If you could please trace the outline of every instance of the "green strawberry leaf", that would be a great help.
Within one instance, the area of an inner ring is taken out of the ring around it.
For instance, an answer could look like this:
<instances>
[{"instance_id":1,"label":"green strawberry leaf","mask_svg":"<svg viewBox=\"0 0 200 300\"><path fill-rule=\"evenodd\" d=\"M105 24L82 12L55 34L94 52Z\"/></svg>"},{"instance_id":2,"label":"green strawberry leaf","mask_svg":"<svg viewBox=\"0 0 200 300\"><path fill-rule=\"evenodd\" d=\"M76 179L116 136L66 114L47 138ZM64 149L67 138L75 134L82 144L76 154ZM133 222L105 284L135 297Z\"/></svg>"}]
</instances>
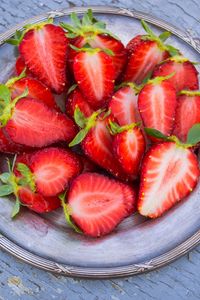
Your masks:
<instances>
[{"instance_id":1,"label":"green strawberry leaf","mask_svg":"<svg viewBox=\"0 0 200 300\"><path fill-rule=\"evenodd\" d=\"M12 86L15 82L25 77L26 75L26 66L19 76L13 77L8 80L5 84L6 87L8 88Z\"/></svg>"},{"instance_id":2,"label":"green strawberry leaf","mask_svg":"<svg viewBox=\"0 0 200 300\"><path fill-rule=\"evenodd\" d=\"M74 119L76 123L80 128L84 128L85 127L87 123L87 119L80 109L79 108L77 105L74 112Z\"/></svg>"},{"instance_id":3,"label":"green strawberry leaf","mask_svg":"<svg viewBox=\"0 0 200 300\"><path fill-rule=\"evenodd\" d=\"M10 177L10 173L8 172L4 172L6 173L2 173L0 176L0 180L4 183L8 183Z\"/></svg>"},{"instance_id":4,"label":"green strawberry leaf","mask_svg":"<svg viewBox=\"0 0 200 300\"><path fill-rule=\"evenodd\" d=\"M163 42L164 42L171 36L171 32L167 31L162 32L159 36L159 39Z\"/></svg>"},{"instance_id":5,"label":"green strawberry leaf","mask_svg":"<svg viewBox=\"0 0 200 300\"><path fill-rule=\"evenodd\" d=\"M149 128L145 127L144 129L147 134L148 135L149 135L156 138L165 140L166 142L169 138L168 137L159 131L155 129L151 128Z\"/></svg>"},{"instance_id":6,"label":"green strawberry leaf","mask_svg":"<svg viewBox=\"0 0 200 300\"><path fill-rule=\"evenodd\" d=\"M69 205L65 203L66 193L66 192L59 195L59 199L61 200L61 204L63 208L64 213L67 224L71 226L69 227L71 227L78 233L82 233L82 231L72 222L70 214L70 209Z\"/></svg>"},{"instance_id":7,"label":"green strawberry leaf","mask_svg":"<svg viewBox=\"0 0 200 300\"><path fill-rule=\"evenodd\" d=\"M166 46L166 50L169 52L170 56L173 56L171 57L175 56L180 55L180 51L176 48L171 45L165 45Z\"/></svg>"},{"instance_id":8,"label":"green strawberry leaf","mask_svg":"<svg viewBox=\"0 0 200 300\"><path fill-rule=\"evenodd\" d=\"M112 135L117 135L115 134L121 133L125 131L127 131L134 128L135 127L139 126L140 125L142 124L140 122L136 123L132 123L127 125L121 126L116 123L117 122L111 122L113 121L109 120L109 130Z\"/></svg>"},{"instance_id":9,"label":"green strawberry leaf","mask_svg":"<svg viewBox=\"0 0 200 300\"><path fill-rule=\"evenodd\" d=\"M72 12L70 16L72 24L76 27L81 28L81 22L76 13L74 12Z\"/></svg>"},{"instance_id":10,"label":"green strawberry leaf","mask_svg":"<svg viewBox=\"0 0 200 300\"><path fill-rule=\"evenodd\" d=\"M84 129L81 129L75 137L69 144L69 145L67 146L72 147L81 143L84 139L88 133L89 131L90 130L86 128L82 128Z\"/></svg>"},{"instance_id":11,"label":"green strawberry leaf","mask_svg":"<svg viewBox=\"0 0 200 300\"><path fill-rule=\"evenodd\" d=\"M189 131L187 137L186 144L196 145L196 144L200 142L200 123L198 123L194 125Z\"/></svg>"},{"instance_id":12,"label":"green strawberry leaf","mask_svg":"<svg viewBox=\"0 0 200 300\"><path fill-rule=\"evenodd\" d=\"M24 34L23 31L17 30L14 35L14 36L6 40L5 43L12 44L10 45L18 46L21 42L23 38Z\"/></svg>"},{"instance_id":13,"label":"green strawberry leaf","mask_svg":"<svg viewBox=\"0 0 200 300\"><path fill-rule=\"evenodd\" d=\"M9 89L6 85L2 84L0 84L0 99L4 102L4 106L8 105L10 103L11 99L11 93Z\"/></svg>"},{"instance_id":14,"label":"green strawberry leaf","mask_svg":"<svg viewBox=\"0 0 200 300\"><path fill-rule=\"evenodd\" d=\"M75 90L78 85L79 84L73 84L68 90L67 95L68 95L73 91Z\"/></svg>"},{"instance_id":15,"label":"green strawberry leaf","mask_svg":"<svg viewBox=\"0 0 200 300\"><path fill-rule=\"evenodd\" d=\"M0 188L0 197L7 196L13 193L13 189L12 185L6 184L5 185L1 185Z\"/></svg>"},{"instance_id":16,"label":"green strawberry leaf","mask_svg":"<svg viewBox=\"0 0 200 300\"><path fill-rule=\"evenodd\" d=\"M154 33L145 21L142 19L141 22L141 24L143 28L148 34L150 37L156 37L156 35Z\"/></svg>"},{"instance_id":17,"label":"green strawberry leaf","mask_svg":"<svg viewBox=\"0 0 200 300\"><path fill-rule=\"evenodd\" d=\"M16 197L15 205L14 206L12 210L11 218L15 218L17 215L19 213L21 204L18 197Z\"/></svg>"},{"instance_id":18,"label":"green strawberry leaf","mask_svg":"<svg viewBox=\"0 0 200 300\"><path fill-rule=\"evenodd\" d=\"M113 51L112 50L107 48L103 48L102 51L106 53L106 54L110 56L114 56L115 55Z\"/></svg>"},{"instance_id":19,"label":"green strawberry leaf","mask_svg":"<svg viewBox=\"0 0 200 300\"><path fill-rule=\"evenodd\" d=\"M187 90L183 90L178 93L180 95L185 95L193 97L194 96L200 96L200 91L195 91Z\"/></svg>"},{"instance_id":20,"label":"green strawberry leaf","mask_svg":"<svg viewBox=\"0 0 200 300\"><path fill-rule=\"evenodd\" d=\"M17 170L21 173L22 177L22 179L18 181L19 184L24 186L25 185L29 186L29 187L33 193L36 189L34 177L34 174L33 174L28 166L22 163L18 163L17 166Z\"/></svg>"}]
</instances>

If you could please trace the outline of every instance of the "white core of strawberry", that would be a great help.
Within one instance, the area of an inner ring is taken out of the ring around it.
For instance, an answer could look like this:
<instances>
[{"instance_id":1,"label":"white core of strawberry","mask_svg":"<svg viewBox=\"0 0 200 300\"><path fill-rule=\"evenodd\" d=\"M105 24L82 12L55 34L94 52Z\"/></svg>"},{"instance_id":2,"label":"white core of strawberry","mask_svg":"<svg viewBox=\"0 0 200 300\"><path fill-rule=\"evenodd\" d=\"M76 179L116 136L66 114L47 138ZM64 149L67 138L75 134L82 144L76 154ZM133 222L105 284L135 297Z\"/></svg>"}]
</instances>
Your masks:
<instances>
[{"instance_id":1,"label":"white core of strawberry","mask_svg":"<svg viewBox=\"0 0 200 300\"><path fill-rule=\"evenodd\" d=\"M140 141L137 134L132 130L130 130L127 133L127 135L126 146L129 154L129 156L130 154L133 159L137 158L138 154L138 148ZM141 138L142 140L142 135Z\"/></svg>"},{"instance_id":2,"label":"white core of strawberry","mask_svg":"<svg viewBox=\"0 0 200 300\"><path fill-rule=\"evenodd\" d=\"M152 155L150 158L150 162L155 168L147 171L148 177L145 184L148 184L148 188L142 198L143 203L140 212L143 215L153 215L157 212L163 212L163 207L167 206L166 200L172 204L175 202L180 200L178 189L181 182L188 191L193 190L189 183L195 181L196 177L191 170L193 170L192 165L189 159L190 150L181 148L176 146L175 144L171 144L169 148L162 153L160 151L160 157L154 156Z\"/></svg>"}]
</instances>

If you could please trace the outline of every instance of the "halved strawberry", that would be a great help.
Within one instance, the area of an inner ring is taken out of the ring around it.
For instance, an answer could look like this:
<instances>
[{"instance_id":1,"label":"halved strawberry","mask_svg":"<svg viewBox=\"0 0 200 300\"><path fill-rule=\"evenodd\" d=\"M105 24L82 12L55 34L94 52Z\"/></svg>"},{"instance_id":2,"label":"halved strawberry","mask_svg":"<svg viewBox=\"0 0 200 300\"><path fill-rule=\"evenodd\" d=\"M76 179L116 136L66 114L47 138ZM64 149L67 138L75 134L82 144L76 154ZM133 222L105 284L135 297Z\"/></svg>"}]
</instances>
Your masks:
<instances>
[{"instance_id":1,"label":"halved strawberry","mask_svg":"<svg viewBox=\"0 0 200 300\"><path fill-rule=\"evenodd\" d=\"M138 35L136 36L129 41L126 47L126 49L128 53L128 57L130 57L130 56L135 50L137 45L138 45L143 41L142 37L143 39L143 35Z\"/></svg>"},{"instance_id":2,"label":"halved strawberry","mask_svg":"<svg viewBox=\"0 0 200 300\"><path fill-rule=\"evenodd\" d=\"M13 142L7 135L1 127L0 130L0 152L7 153L11 153L13 154L22 152L28 149L24 146Z\"/></svg>"},{"instance_id":3,"label":"halved strawberry","mask_svg":"<svg viewBox=\"0 0 200 300\"><path fill-rule=\"evenodd\" d=\"M198 81L198 72L193 64L187 59L183 57L179 56L175 56L175 57L170 58L157 66L154 71L153 73L153 77L162 76L166 76L174 72L174 76L167 80L175 87L176 91L177 92L178 92L185 89L192 90L197 90L199 82Z\"/></svg>"},{"instance_id":4,"label":"halved strawberry","mask_svg":"<svg viewBox=\"0 0 200 300\"><path fill-rule=\"evenodd\" d=\"M171 46L164 44L164 41L170 36L170 32L164 32L158 36L155 35L152 30L148 27L147 23L142 20L141 22L143 27L147 33L147 35L140 36L136 37L133 41L131 41L128 47L129 51L129 58L127 66L123 76L123 81L130 81L139 84L141 84L144 79L151 73L156 65L165 59L169 57L170 54L174 54L178 53L178 50Z\"/></svg>"},{"instance_id":5,"label":"halved strawberry","mask_svg":"<svg viewBox=\"0 0 200 300\"><path fill-rule=\"evenodd\" d=\"M82 173L95 172L98 170L98 166L95 164L89 159L85 156L84 155L80 155L79 157L81 161L83 166Z\"/></svg>"},{"instance_id":6,"label":"halved strawberry","mask_svg":"<svg viewBox=\"0 0 200 300\"><path fill-rule=\"evenodd\" d=\"M82 166L77 156L73 153L67 150L62 149L53 147L40 150L31 155L30 168L34 176L36 187L36 191L46 197L55 196L60 193L64 191L68 185L70 180L74 177L81 173Z\"/></svg>"},{"instance_id":7,"label":"halved strawberry","mask_svg":"<svg viewBox=\"0 0 200 300\"><path fill-rule=\"evenodd\" d=\"M93 109L90 106L86 99L80 91L78 87L76 87L69 95L66 102L66 111L67 115L73 119L74 117L74 112L76 107L80 107L79 108L83 113L86 117L88 117L93 113Z\"/></svg>"},{"instance_id":8,"label":"halved strawberry","mask_svg":"<svg viewBox=\"0 0 200 300\"><path fill-rule=\"evenodd\" d=\"M108 126L110 118L103 114L101 110L93 113L89 118L85 118L81 112L76 110L75 112L78 118L76 118L77 124L82 128L73 140L68 146L74 146L80 143L85 154L94 162L99 166L103 168L109 172L113 175L123 180L129 180L133 177L127 176L121 167L118 161L114 158L112 142L113 138L109 131Z\"/></svg>"},{"instance_id":9,"label":"halved strawberry","mask_svg":"<svg viewBox=\"0 0 200 300\"><path fill-rule=\"evenodd\" d=\"M172 84L166 80L169 77L158 77L149 81L143 88L139 94L138 99L138 105L139 111L143 121L144 126L147 127L156 129L160 131L166 135L171 135L174 125L176 105L177 105L176 96L176 92Z\"/></svg>"},{"instance_id":10,"label":"halved strawberry","mask_svg":"<svg viewBox=\"0 0 200 300\"><path fill-rule=\"evenodd\" d=\"M24 60L25 64L32 73L40 80L51 89L55 92L59 94L63 92L66 86L68 85L66 75L66 63L67 57L68 39L66 38L64 30L59 26L54 25L47 22L33 25L25 31L25 33L19 45L19 51L21 56Z\"/></svg>"},{"instance_id":11,"label":"halved strawberry","mask_svg":"<svg viewBox=\"0 0 200 300\"><path fill-rule=\"evenodd\" d=\"M109 107L113 116L121 126L129 124L140 121L141 120L140 115L138 110L138 106L137 101L138 103L138 98L137 94L138 92L138 88L132 83L126 83L126 86L122 86L119 90L115 92L111 99L109 103Z\"/></svg>"},{"instance_id":12,"label":"halved strawberry","mask_svg":"<svg viewBox=\"0 0 200 300\"><path fill-rule=\"evenodd\" d=\"M182 141L185 142L189 131L192 126L197 123L200 123L200 91L188 91L185 90L181 91L177 99L177 105L175 123L175 127L173 133L175 135Z\"/></svg>"},{"instance_id":13,"label":"halved strawberry","mask_svg":"<svg viewBox=\"0 0 200 300\"><path fill-rule=\"evenodd\" d=\"M57 197L45 197L38 193L35 193L33 192L29 189L25 187L20 187L18 193L19 198L21 203L31 210L36 212L39 213L46 213L54 210L60 207L61 206L60 199Z\"/></svg>"},{"instance_id":14,"label":"halved strawberry","mask_svg":"<svg viewBox=\"0 0 200 300\"><path fill-rule=\"evenodd\" d=\"M120 40L110 32L106 28L105 23L97 21L93 16L91 10L88 10L84 15L82 20L79 20L76 14L74 13L71 14L71 20L74 26L68 25L70 24L61 23L61 26L67 30L67 35L70 40L71 44L79 48L83 47L87 44L93 48L108 49L112 51L113 53L112 59L115 71L115 79L119 77L123 70L125 66L127 59L127 52L124 46ZM73 67L73 63L76 55L76 51L70 48L69 53L69 61L71 66Z\"/></svg>"},{"instance_id":15,"label":"halved strawberry","mask_svg":"<svg viewBox=\"0 0 200 300\"><path fill-rule=\"evenodd\" d=\"M3 119L6 115L2 115L2 120L5 130L13 142L32 147L43 147L59 141L69 141L73 138L76 133L76 129L75 125L72 120L67 117L63 114L52 110L42 102L35 99L27 98L23 98L16 103L18 104L14 104L14 100L10 105L10 110L12 114L7 114L5 119Z\"/></svg>"},{"instance_id":16,"label":"halved strawberry","mask_svg":"<svg viewBox=\"0 0 200 300\"><path fill-rule=\"evenodd\" d=\"M120 127L117 123L110 122L110 127L111 131L114 135L113 144L113 148L114 154L123 169L125 173L136 178L137 178L139 171L140 163L145 151L145 140L141 128L137 127L137 123L134 123Z\"/></svg>"},{"instance_id":17,"label":"halved strawberry","mask_svg":"<svg viewBox=\"0 0 200 300\"><path fill-rule=\"evenodd\" d=\"M57 105L53 96L49 88L44 85L39 81L33 78L23 78L19 80L17 80L9 87L12 93L12 97L13 99L15 98L24 92L25 88L28 88L28 97L39 100L46 104L47 106L60 112L60 110Z\"/></svg>"},{"instance_id":18,"label":"halved strawberry","mask_svg":"<svg viewBox=\"0 0 200 300\"><path fill-rule=\"evenodd\" d=\"M87 99L92 108L97 109L103 107L107 104L109 98L112 94L114 90L114 69L113 65L112 60L109 55L103 52L98 49L91 49L81 48L87 52L79 52L75 58L73 67L74 73L75 78L78 84L78 86L83 94Z\"/></svg>"},{"instance_id":19,"label":"halved strawberry","mask_svg":"<svg viewBox=\"0 0 200 300\"><path fill-rule=\"evenodd\" d=\"M68 207L72 218L76 225L80 227L84 234L94 237L99 237L107 234L114 230L117 225L134 210L135 204L135 193L133 189L115 180L96 173L84 173L86 174L79 175L73 182L70 189L68 197ZM127 195L128 191L130 195Z\"/></svg>"},{"instance_id":20,"label":"halved strawberry","mask_svg":"<svg viewBox=\"0 0 200 300\"><path fill-rule=\"evenodd\" d=\"M18 56L17 60L16 58L15 66L16 74L19 76L24 70L26 68L26 76L29 77L33 77L33 74L31 72L26 66L24 60L21 56Z\"/></svg>"},{"instance_id":21,"label":"halved strawberry","mask_svg":"<svg viewBox=\"0 0 200 300\"><path fill-rule=\"evenodd\" d=\"M195 155L191 150L176 144L175 142L165 142L151 147L151 149L146 154L142 167L141 174L141 179L138 204L138 211L143 215L151 218L155 218L160 216L170 208L189 194L195 188L200 174L197 157Z\"/></svg>"}]
</instances>

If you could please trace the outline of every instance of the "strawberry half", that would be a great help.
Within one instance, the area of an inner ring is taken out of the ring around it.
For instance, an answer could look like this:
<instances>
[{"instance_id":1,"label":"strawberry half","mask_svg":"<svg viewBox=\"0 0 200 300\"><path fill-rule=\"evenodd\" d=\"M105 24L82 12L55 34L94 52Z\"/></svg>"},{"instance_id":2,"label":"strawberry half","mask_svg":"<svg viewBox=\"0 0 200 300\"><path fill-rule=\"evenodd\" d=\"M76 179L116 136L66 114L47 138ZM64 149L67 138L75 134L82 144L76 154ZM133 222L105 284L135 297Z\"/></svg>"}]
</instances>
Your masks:
<instances>
[{"instance_id":1,"label":"strawberry half","mask_svg":"<svg viewBox=\"0 0 200 300\"><path fill-rule=\"evenodd\" d=\"M130 57L130 56L135 50L137 46L138 45L144 40L142 39L143 37L142 35L138 35L136 36L129 41L126 47L126 49L128 53L128 57Z\"/></svg>"},{"instance_id":2,"label":"strawberry half","mask_svg":"<svg viewBox=\"0 0 200 300\"><path fill-rule=\"evenodd\" d=\"M68 199L68 206L72 219L83 232L83 233L92 237L99 237L107 234L114 230L117 225L134 210L135 204L135 191L131 188L113 179L94 173L84 173L86 174L79 175L73 182L70 188Z\"/></svg>"},{"instance_id":3,"label":"strawberry half","mask_svg":"<svg viewBox=\"0 0 200 300\"><path fill-rule=\"evenodd\" d=\"M81 173L82 166L77 156L73 153L67 150L51 147L52 148L43 149L36 152L31 156L30 168L34 176L36 187L36 191L46 197L55 196L60 193L64 191L68 185L70 180L74 177Z\"/></svg>"},{"instance_id":4,"label":"strawberry half","mask_svg":"<svg viewBox=\"0 0 200 300\"><path fill-rule=\"evenodd\" d=\"M142 20L141 23L147 34L142 36L136 37L135 41L130 42L128 49L132 48L131 49L131 54L129 53L129 58L127 66L123 76L123 81L129 81L133 82L137 84L141 84L144 79L151 73L156 65L165 59L169 57L170 53L174 54L179 52L171 46L164 44L164 41L170 36L170 32L163 32L159 37L154 34L147 24L147 23Z\"/></svg>"},{"instance_id":5,"label":"strawberry half","mask_svg":"<svg viewBox=\"0 0 200 300\"><path fill-rule=\"evenodd\" d=\"M106 114L103 114L101 110L93 113L88 119L84 117L80 110L76 109L75 112L75 119L78 125L82 128L73 140L69 145L70 147L81 143L82 148L87 157L99 166L103 168L109 172L113 175L123 180L128 180L133 179L128 177L121 167L118 161L114 158L113 151L112 141L113 139L110 133L108 128L109 118Z\"/></svg>"},{"instance_id":6,"label":"strawberry half","mask_svg":"<svg viewBox=\"0 0 200 300\"><path fill-rule=\"evenodd\" d=\"M19 76L25 69L26 71L26 76L29 77L33 77L33 75L28 68L27 68L23 59L20 55L16 60L15 64L15 68L17 76Z\"/></svg>"},{"instance_id":7,"label":"strawberry half","mask_svg":"<svg viewBox=\"0 0 200 300\"><path fill-rule=\"evenodd\" d=\"M165 136L160 132L154 129L148 130L148 135L150 132L153 136L162 138L165 142L152 146L148 152L147 152L143 161L141 172L141 180L139 193L138 208L139 212L143 215L151 218L155 218L160 216L171 207L191 193L197 184L200 173L198 161L196 156L190 148L200 141L200 123L191 128L186 143L182 143L177 137L173 136L169 137Z\"/></svg>"},{"instance_id":8,"label":"strawberry half","mask_svg":"<svg viewBox=\"0 0 200 300\"><path fill-rule=\"evenodd\" d=\"M138 98L137 94L139 90L138 89L133 83L124 83L125 86L122 86L119 90L115 92L111 99L109 103L109 108L111 111L111 113L115 119L116 119L120 126L126 125L129 124L140 121L141 120L140 115L138 109Z\"/></svg>"},{"instance_id":9,"label":"strawberry half","mask_svg":"<svg viewBox=\"0 0 200 300\"><path fill-rule=\"evenodd\" d=\"M62 23L61 24L62 27L67 30L67 36L70 40L71 44L79 48L83 48L86 44L93 48L99 48L103 50L108 49L112 51L113 53L112 59L115 71L114 79L118 78L124 69L127 59L127 52L124 46L120 40L110 32L106 28L105 23L99 21L94 18L91 10L89 9L84 15L82 20L79 20L75 12L71 14L71 19L73 26L68 24ZM69 53L69 63L73 68L73 63L76 55L76 51L70 48Z\"/></svg>"},{"instance_id":10,"label":"strawberry half","mask_svg":"<svg viewBox=\"0 0 200 300\"><path fill-rule=\"evenodd\" d=\"M147 127L156 129L160 131L166 135L171 135L174 125L176 107L177 103L176 98L176 92L172 84L166 80L169 77L158 77L150 81L144 86L139 94L138 99L138 106L141 117L143 121L144 126Z\"/></svg>"},{"instance_id":11,"label":"strawberry half","mask_svg":"<svg viewBox=\"0 0 200 300\"><path fill-rule=\"evenodd\" d=\"M140 164L145 151L145 140L141 128L137 127L137 123L133 123L130 125L126 125L121 127L116 123L110 122L110 128L113 135L114 133L113 146L113 151L116 157L119 162L125 173L136 178L137 178L139 171Z\"/></svg>"},{"instance_id":12,"label":"strawberry half","mask_svg":"<svg viewBox=\"0 0 200 300\"><path fill-rule=\"evenodd\" d=\"M172 73L175 73L174 76L167 80L175 87L176 91L177 92L181 92L180 91L185 89L192 90L197 90L199 85L198 78L198 72L193 64L187 59L181 56L177 56L170 58L162 63L156 67L153 73L153 77L162 76L166 76Z\"/></svg>"},{"instance_id":13,"label":"strawberry half","mask_svg":"<svg viewBox=\"0 0 200 300\"><path fill-rule=\"evenodd\" d=\"M26 30L21 39L19 46L19 51L21 56L29 70L42 82L55 92L59 94L63 92L66 86L68 85L66 75L66 63L67 57L68 39L66 38L64 30L59 26L53 25L46 22L38 24L32 25Z\"/></svg>"},{"instance_id":14,"label":"strawberry half","mask_svg":"<svg viewBox=\"0 0 200 300\"><path fill-rule=\"evenodd\" d=\"M179 93L179 95L177 99L177 105L175 123L175 127L173 133L175 135L182 141L185 142L189 131L192 126L197 123L200 123L200 91L188 91L184 90Z\"/></svg>"},{"instance_id":15,"label":"strawberry half","mask_svg":"<svg viewBox=\"0 0 200 300\"><path fill-rule=\"evenodd\" d=\"M59 141L69 141L73 138L76 133L76 127L72 120L68 118L63 114L51 109L39 100L28 98L26 98L28 92L26 91L18 97L11 101L11 92L5 85L1 85L0 88L4 93L3 101L0 112L0 120L1 124L5 131L13 142L32 147L43 147L50 144L55 143Z\"/></svg>"},{"instance_id":16,"label":"strawberry half","mask_svg":"<svg viewBox=\"0 0 200 300\"><path fill-rule=\"evenodd\" d=\"M66 102L66 111L67 115L73 119L74 117L74 112L76 107L80 107L79 108L83 113L86 117L88 117L93 113L93 109L90 106L86 99L80 91L78 87L76 87L69 95Z\"/></svg>"},{"instance_id":17,"label":"strawberry half","mask_svg":"<svg viewBox=\"0 0 200 300\"><path fill-rule=\"evenodd\" d=\"M14 143L7 135L1 127L0 130L0 152L6 153L10 153L13 154L22 152L28 150L27 147L24 146L19 144Z\"/></svg>"},{"instance_id":18,"label":"strawberry half","mask_svg":"<svg viewBox=\"0 0 200 300\"><path fill-rule=\"evenodd\" d=\"M83 48L78 50L87 52L81 52L76 55L73 66L74 74L76 80L79 88L93 109L97 109L103 107L107 104L109 98L112 94L114 90L114 69L113 65L112 60L109 55L103 52L98 49L87 48Z\"/></svg>"}]
</instances>

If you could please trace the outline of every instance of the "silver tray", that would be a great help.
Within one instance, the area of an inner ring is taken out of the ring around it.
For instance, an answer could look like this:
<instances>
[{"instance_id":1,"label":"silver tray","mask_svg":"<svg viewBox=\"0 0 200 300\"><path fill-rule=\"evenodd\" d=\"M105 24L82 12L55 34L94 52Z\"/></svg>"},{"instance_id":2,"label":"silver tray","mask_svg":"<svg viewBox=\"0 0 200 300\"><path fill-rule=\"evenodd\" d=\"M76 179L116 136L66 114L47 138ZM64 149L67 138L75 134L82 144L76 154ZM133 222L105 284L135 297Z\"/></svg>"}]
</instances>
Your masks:
<instances>
[{"instance_id":1,"label":"silver tray","mask_svg":"<svg viewBox=\"0 0 200 300\"><path fill-rule=\"evenodd\" d=\"M13 204L9 199L0 199L0 247L15 256L28 263L45 270L69 276L93 278L107 278L131 275L149 271L162 266L176 259L190 250L198 244L200 240L200 186L198 185L194 192L186 199L171 210L161 218L154 220L148 220L136 214L123 222L112 234L100 239L92 239L74 233L66 224L60 209L50 214L38 215L24 209L15 221L10 220L11 209ZM190 36L169 24L163 21L143 13L120 8L98 6L91 7L96 15L107 23L110 30L115 32L125 44L135 35L143 31L138 20L142 18L152 24L153 29L158 33L163 29L170 30L173 34L169 41L176 47L180 48L184 55L194 61L199 61L200 44ZM1 66L0 77L0 82L5 81L13 71L16 53L13 47L3 43L6 39L12 36L17 29L21 29L25 24L38 22L50 17L56 18L54 22L67 21L72 10L82 15L89 7L78 7L75 8L49 12L28 20L0 35L0 62Z\"/></svg>"}]
</instances>

